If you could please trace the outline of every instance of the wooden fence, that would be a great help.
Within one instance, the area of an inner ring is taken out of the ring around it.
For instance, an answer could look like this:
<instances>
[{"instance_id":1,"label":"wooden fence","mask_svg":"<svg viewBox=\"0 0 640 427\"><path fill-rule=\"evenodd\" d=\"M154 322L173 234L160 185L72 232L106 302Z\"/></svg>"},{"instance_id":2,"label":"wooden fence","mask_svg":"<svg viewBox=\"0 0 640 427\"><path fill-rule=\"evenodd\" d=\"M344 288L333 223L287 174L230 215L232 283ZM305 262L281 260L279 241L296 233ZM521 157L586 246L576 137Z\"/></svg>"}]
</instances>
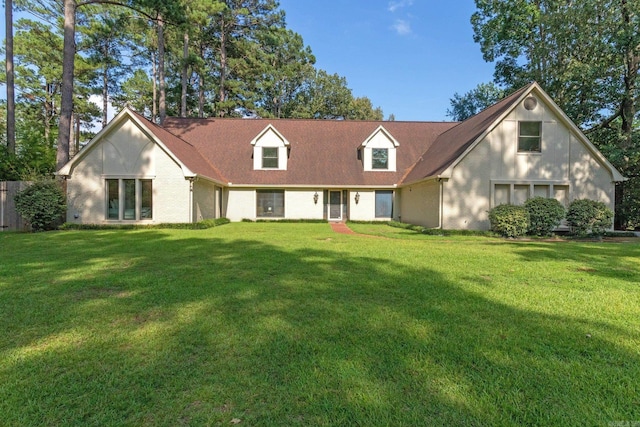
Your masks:
<instances>
[{"instance_id":1,"label":"wooden fence","mask_svg":"<svg viewBox=\"0 0 640 427\"><path fill-rule=\"evenodd\" d=\"M28 182L22 181L0 181L0 232L10 230L26 230L26 225L24 221L20 216L15 209L14 196L20 191L24 189L28 186Z\"/></svg>"}]
</instances>

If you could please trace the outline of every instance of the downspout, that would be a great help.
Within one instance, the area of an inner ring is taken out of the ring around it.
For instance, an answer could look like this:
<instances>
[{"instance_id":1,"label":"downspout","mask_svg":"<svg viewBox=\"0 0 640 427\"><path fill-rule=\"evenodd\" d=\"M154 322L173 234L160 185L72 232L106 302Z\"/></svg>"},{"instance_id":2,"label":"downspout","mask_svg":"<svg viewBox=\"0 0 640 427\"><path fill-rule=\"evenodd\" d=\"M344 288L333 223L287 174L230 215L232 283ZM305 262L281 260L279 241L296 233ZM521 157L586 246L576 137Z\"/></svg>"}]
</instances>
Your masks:
<instances>
[{"instance_id":1,"label":"downspout","mask_svg":"<svg viewBox=\"0 0 640 427\"><path fill-rule=\"evenodd\" d=\"M193 195L194 177L190 177L188 178L189 182L189 219L188 223L192 223L194 222L193 213L194 209L193 208L194 199L193 201Z\"/></svg>"},{"instance_id":2,"label":"downspout","mask_svg":"<svg viewBox=\"0 0 640 427\"><path fill-rule=\"evenodd\" d=\"M5 186L7 185L6 182L0 182L0 231L4 231L4 206L6 197Z\"/></svg>"},{"instance_id":3,"label":"downspout","mask_svg":"<svg viewBox=\"0 0 640 427\"><path fill-rule=\"evenodd\" d=\"M444 199L443 201L444 193L444 184L445 180L441 178L438 178L438 180L440 188L439 209L440 207L439 218L438 229L442 230L443 228L443 223L444 203Z\"/></svg>"}]
</instances>

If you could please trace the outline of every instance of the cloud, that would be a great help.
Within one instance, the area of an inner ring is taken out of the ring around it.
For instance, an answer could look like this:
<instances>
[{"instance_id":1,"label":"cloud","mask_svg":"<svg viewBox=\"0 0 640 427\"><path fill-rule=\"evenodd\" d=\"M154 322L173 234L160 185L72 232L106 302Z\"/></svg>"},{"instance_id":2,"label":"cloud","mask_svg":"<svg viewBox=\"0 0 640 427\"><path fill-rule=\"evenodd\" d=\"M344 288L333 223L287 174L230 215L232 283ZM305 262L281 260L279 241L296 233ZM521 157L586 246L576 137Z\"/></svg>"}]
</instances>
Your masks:
<instances>
[{"instance_id":1,"label":"cloud","mask_svg":"<svg viewBox=\"0 0 640 427\"><path fill-rule=\"evenodd\" d=\"M396 32L399 35L407 35L412 33L411 25L408 21L401 19L397 19L393 25L392 26L392 27Z\"/></svg>"},{"instance_id":2,"label":"cloud","mask_svg":"<svg viewBox=\"0 0 640 427\"><path fill-rule=\"evenodd\" d=\"M401 0L399 1L393 1L389 2L388 6L388 10L393 13L400 9L405 7L409 7L413 5L413 0Z\"/></svg>"}]
</instances>

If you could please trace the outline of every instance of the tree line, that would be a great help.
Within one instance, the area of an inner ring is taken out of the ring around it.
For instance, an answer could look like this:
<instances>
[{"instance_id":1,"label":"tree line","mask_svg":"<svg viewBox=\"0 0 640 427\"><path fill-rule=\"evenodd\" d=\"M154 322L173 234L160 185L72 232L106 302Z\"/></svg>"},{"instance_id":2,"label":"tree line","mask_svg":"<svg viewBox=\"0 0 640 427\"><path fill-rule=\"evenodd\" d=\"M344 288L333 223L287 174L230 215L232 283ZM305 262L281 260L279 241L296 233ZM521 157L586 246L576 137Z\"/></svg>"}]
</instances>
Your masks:
<instances>
[{"instance_id":1,"label":"tree line","mask_svg":"<svg viewBox=\"0 0 640 427\"><path fill-rule=\"evenodd\" d=\"M0 117L3 141L0 151L0 180L19 179L30 174L50 174L63 165L95 132L94 122L106 126L109 102L118 110L128 105L151 120L161 124L167 115L186 117L252 117L383 120L382 109L373 106L369 98L353 96L345 78L315 67L315 57L300 35L287 28L285 13L274 0L5 0L7 29L5 44L7 96L5 114ZM25 16L13 22L13 9ZM103 100L100 106L89 99L97 95Z\"/></svg>"},{"instance_id":2,"label":"tree line","mask_svg":"<svg viewBox=\"0 0 640 427\"><path fill-rule=\"evenodd\" d=\"M480 46L484 59L495 64L494 78L492 82L483 83L465 94L454 94L447 115L457 120L462 120L478 112L510 93L532 81L537 81L628 180L617 188L616 217L619 227L640 227L640 128L639 124L640 100L639 70L640 64L640 0L475 0L476 11L471 18L475 40Z\"/></svg>"}]
</instances>

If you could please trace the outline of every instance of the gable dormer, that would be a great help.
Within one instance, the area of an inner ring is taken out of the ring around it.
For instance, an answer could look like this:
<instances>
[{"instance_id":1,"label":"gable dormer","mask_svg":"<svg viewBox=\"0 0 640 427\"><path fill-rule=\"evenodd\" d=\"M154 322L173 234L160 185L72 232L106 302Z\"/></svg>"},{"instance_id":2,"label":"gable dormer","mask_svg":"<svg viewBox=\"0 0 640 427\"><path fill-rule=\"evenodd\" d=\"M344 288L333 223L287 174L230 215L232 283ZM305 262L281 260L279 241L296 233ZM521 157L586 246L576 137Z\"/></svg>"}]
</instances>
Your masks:
<instances>
[{"instance_id":1,"label":"gable dormer","mask_svg":"<svg viewBox=\"0 0 640 427\"><path fill-rule=\"evenodd\" d=\"M253 154L254 170L287 170L288 150L290 145L286 138L270 124L266 128L255 137L251 142L253 146Z\"/></svg>"},{"instance_id":2,"label":"gable dormer","mask_svg":"<svg viewBox=\"0 0 640 427\"><path fill-rule=\"evenodd\" d=\"M363 153L362 158L364 171L387 171L396 172L396 151L399 144L397 140L381 125L361 144L361 149Z\"/></svg>"}]
</instances>

